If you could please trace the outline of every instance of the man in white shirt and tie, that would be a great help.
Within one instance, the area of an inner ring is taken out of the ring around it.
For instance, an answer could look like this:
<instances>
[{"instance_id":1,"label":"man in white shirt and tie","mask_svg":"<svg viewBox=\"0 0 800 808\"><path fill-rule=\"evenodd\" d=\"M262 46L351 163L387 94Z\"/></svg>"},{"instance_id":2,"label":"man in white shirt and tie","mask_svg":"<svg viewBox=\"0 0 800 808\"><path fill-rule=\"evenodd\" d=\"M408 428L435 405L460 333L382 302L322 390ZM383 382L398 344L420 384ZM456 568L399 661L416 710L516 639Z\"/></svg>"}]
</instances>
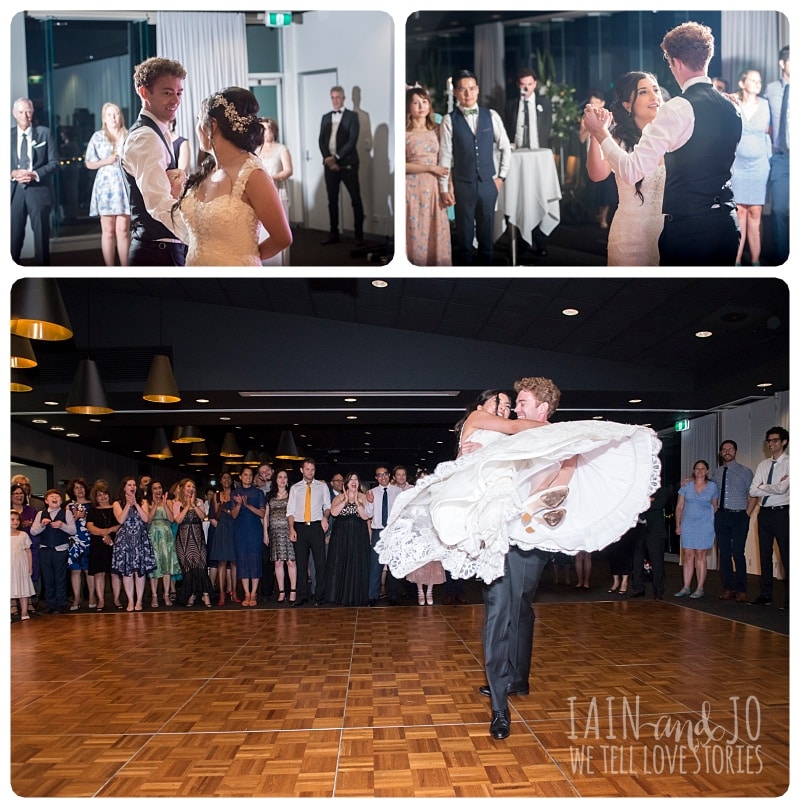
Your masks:
<instances>
[{"instance_id":1,"label":"man in white shirt and tie","mask_svg":"<svg viewBox=\"0 0 800 808\"><path fill-rule=\"evenodd\" d=\"M385 528L394 502L400 491L399 487L390 483L390 477L388 467L380 466L376 468L375 476L378 484L367 493L366 513L371 519L371 542L373 549L370 565L370 576L368 600L370 606L375 606L380 598L382 566L379 561L378 555L374 550L375 545L380 538L382 529ZM390 605L396 605L399 597L399 583L387 569L386 589Z\"/></svg>"},{"instance_id":2,"label":"man in white shirt and tie","mask_svg":"<svg viewBox=\"0 0 800 808\"><path fill-rule=\"evenodd\" d=\"M314 594L315 606L324 604L325 582L325 536L330 515L331 502L328 484L315 479L315 461L311 458L305 458L301 465L302 480L291 487L287 505L287 513L290 540L295 544L295 555L298 573L297 578L298 591L295 606L308 602L311 595L308 590L308 569L309 551L312 555L316 572L316 590Z\"/></svg>"},{"instance_id":3,"label":"man in white shirt and tie","mask_svg":"<svg viewBox=\"0 0 800 808\"><path fill-rule=\"evenodd\" d=\"M538 79L532 68L521 68L517 75L517 86L520 96L507 100L504 112L504 123L513 149L542 149L549 148L549 141L552 127L552 107L550 99L546 96L537 94ZM547 237L537 226L531 233L531 253L542 257L547 255Z\"/></svg>"},{"instance_id":4,"label":"man in white shirt and tie","mask_svg":"<svg viewBox=\"0 0 800 808\"><path fill-rule=\"evenodd\" d=\"M761 592L751 605L771 605L773 588L772 562L773 554L773 541L777 542L779 554L784 568L785 595L783 608L788 608L789 596L789 460L786 450L789 440L789 432L782 427L777 426L767 430L765 442L771 457L762 461L757 467L749 493L753 497L761 497L760 508L757 519L761 573Z\"/></svg>"}]
</instances>

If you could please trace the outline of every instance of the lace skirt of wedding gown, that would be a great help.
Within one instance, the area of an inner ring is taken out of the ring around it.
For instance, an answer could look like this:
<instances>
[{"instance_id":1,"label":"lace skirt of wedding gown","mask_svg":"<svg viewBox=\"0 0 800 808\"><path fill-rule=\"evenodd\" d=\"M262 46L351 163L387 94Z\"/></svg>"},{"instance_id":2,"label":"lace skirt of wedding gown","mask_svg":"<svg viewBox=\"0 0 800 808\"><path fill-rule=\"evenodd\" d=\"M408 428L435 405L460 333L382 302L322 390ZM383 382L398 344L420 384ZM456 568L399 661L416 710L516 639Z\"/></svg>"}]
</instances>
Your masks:
<instances>
[{"instance_id":1,"label":"lace skirt of wedding gown","mask_svg":"<svg viewBox=\"0 0 800 808\"><path fill-rule=\"evenodd\" d=\"M608 266L658 266L660 262L658 242L663 226L662 208L665 179L665 167L662 163L654 173L644 178L640 189L643 197L643 201L637 196L635 186L629 185L617 177L619 205L614 215L608 237Z\"/></svg>"},{"instance_id":2,"label":"lace skirt of wedding gown","mask_svg":"<svg viewBox=\"0 0 800 808\"><path fill-rule=\"evenodd\" d=\"M521 548L569 553L600 550L620 538L650 506L649 496L660 486L660 441L649 428L607 422L573 421L532 429L510 436L478 430L469 439L484 445L480 450L438 465L433 474L421 479L416 486L401 493L396 499L387 524L376 547L380 560L398 578L431 561L439 560L455 579L476 576L489 583L503 574L505 556L511 543ZM576 456L578 461L563 505L567 514L555 528L538 521L525 525L522 519L530 492L555 474L563 461Z\"/></svg>"}]
</instances>

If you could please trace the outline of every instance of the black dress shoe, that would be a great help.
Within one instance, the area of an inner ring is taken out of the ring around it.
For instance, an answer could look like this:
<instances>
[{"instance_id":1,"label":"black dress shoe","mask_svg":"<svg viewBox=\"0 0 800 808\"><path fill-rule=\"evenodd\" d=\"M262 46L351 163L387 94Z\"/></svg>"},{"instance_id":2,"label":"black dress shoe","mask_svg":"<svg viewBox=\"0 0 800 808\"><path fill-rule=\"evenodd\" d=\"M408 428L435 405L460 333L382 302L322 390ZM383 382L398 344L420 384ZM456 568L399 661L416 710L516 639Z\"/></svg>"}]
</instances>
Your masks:
<instances>
[{"instance_id":1,"label":"black dress shoe","mask_svg":"<svg viewBox=\"0 0 800 808\"><path fill-rule=\"evenodd\" d=\"M308 602L308 598L302 598L290 603L290 607L291 606L295 607L303 605Z\"/></svg>"},{"instance_id":2,"label":"black dress shoe","mask_svg":"<svg viewBox=\"0 0 800 808\"><path fill-rule=\"evenodd\" d=\"M340 242L340 238L338 234L331 234L319 243L325 246L338 243Z\"/></svg>"},{"instance_id":3,"label":"black dress shoe","mask_svg":"<svg viewBox=\"0 0 800 808\"><path fill-rule=\"evenodd\" d=\"M376 606L378 602L377 599L370 599L368 602L368 606L371 607L372 607Z\"/></svg>"},{"instance_id":4,"label":"black dress shoe","mask_svg":"<svg viewBox=\"0 0 800 808\"><path fill-rule=\"evenodd\" d=\"M748 602L752 605L772 605L772 598L764 595L759 595L755 600Z\"/></svg>"},{"instance_id":5,"label":"black dress shoe","mask_svg":"<svg viewBox=\"0 0 800 808\"><path fill-rule=\"evenodd\" d=\"M490 726L490 733L492 737L498 740L502 740L506 738L510 735L510 714L508 709L492 711L492 720Z\"/></svg>"},{"instance_id":6,"label":"black dress shoe","mask_svg":"<svg viewBox=\"0 0 800 808\"><path fill-rule=\"evenodd\" d=\"M529 688L517 687L509 685L507 688L506 692L508 696L520 695L525 696L529 695ZM491 698L491 690L489 685L483 685L478 688L480 694Z\"/></svg>"}]
</instances>

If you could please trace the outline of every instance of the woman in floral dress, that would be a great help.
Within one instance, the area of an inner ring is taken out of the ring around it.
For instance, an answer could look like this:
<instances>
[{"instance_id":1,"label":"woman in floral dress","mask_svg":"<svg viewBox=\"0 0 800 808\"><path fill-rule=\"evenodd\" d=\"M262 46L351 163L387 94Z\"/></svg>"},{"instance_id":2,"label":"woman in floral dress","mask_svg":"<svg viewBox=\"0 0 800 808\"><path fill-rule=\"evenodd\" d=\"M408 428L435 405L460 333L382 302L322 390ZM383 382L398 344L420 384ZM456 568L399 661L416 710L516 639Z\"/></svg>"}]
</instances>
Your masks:
<instances>
[{"instance_id":1,"label":"woman in floral dress","mask_svg":"<svg viewBox=\"0 0 800 808\"><path fill-rule=\"evenodd\" d=\"M448 170L438 165L439 155L439 141L438 128L435 123L429 95L422 87L408 89L406 96L406 207L407 220L406 233L408 259L414 264L420 266L447 266L452 264L449 222L446 209L440 202L439 178L447 176Z\"/></svg>"}]
</instances>

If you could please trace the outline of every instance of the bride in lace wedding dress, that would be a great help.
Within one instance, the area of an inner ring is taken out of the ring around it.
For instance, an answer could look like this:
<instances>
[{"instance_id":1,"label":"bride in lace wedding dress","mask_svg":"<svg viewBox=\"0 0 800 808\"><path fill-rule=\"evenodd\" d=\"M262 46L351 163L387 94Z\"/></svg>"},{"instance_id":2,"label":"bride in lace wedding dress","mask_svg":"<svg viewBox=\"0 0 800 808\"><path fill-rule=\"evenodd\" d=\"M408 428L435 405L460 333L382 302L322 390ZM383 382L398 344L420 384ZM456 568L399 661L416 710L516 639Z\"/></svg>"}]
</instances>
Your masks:
<instances>
[{"instance_id":1,"label":"bride in lace wedding dress","mask_svg":"<svg viewBox=\"0 0 800 808\"><path fill-rule=\"evenodd\" d=\"M454 578L477 577L488 583L503 575L505 556L511 544L520 548L569 553L599 550L619 539L650 506L650 495L660 486L660 442L652 430L639 426L595 421L550 422L531 419L519 402L525 396L537 404L546 399L545 420L556 410L560 393L550 380L534 378L518 381L517 412L526 417L508 421L510 408L507 394L486 391L461 423L460 444L480 447L437 466L434 472L397 496L375 551L396 577L402 577L429 562L439 560Z\"/></svg>"},{"instance_id":2,"label":"bride in lace wedding dress","mask_svg":"<svg viewBox=\"0 0 800 808\"><path fill-rule=\"evenodd\" d=\"M202 101L197 130L201 148L208 154L197 172L189 177L173 208L173 216L182 216L190 232L186 266L261 266L261 262L279 253L292 243L292 236L278 192L255 153L263 142L264 134L258 115L258 102L249 90L231 86ZM259 222L264 228L268 236L259 243Z\"/></svg>"},{"instance_id":3,"label":"bride in lace wedding dress","mask_svg":"<svg viewBox=\"0 0 800 808\"><path fill-rule=\"evenodd\" d=\"M657 170L632 186L617 178L619 204L611 225L608 238L608 266L659 266L658 240L663 226L662 205L665 181L665 167L662 161ZM615 124L612 135L616 141L629 151L637 144L645 127L654 120L663 101L656 78L648 73L634 71L621 76L615 88L616 97L611 109ZM596 182L606 179L613 170L606 161L595 138L590 138L587 165L589 177Z\"/></svg>"}]
</instances>

